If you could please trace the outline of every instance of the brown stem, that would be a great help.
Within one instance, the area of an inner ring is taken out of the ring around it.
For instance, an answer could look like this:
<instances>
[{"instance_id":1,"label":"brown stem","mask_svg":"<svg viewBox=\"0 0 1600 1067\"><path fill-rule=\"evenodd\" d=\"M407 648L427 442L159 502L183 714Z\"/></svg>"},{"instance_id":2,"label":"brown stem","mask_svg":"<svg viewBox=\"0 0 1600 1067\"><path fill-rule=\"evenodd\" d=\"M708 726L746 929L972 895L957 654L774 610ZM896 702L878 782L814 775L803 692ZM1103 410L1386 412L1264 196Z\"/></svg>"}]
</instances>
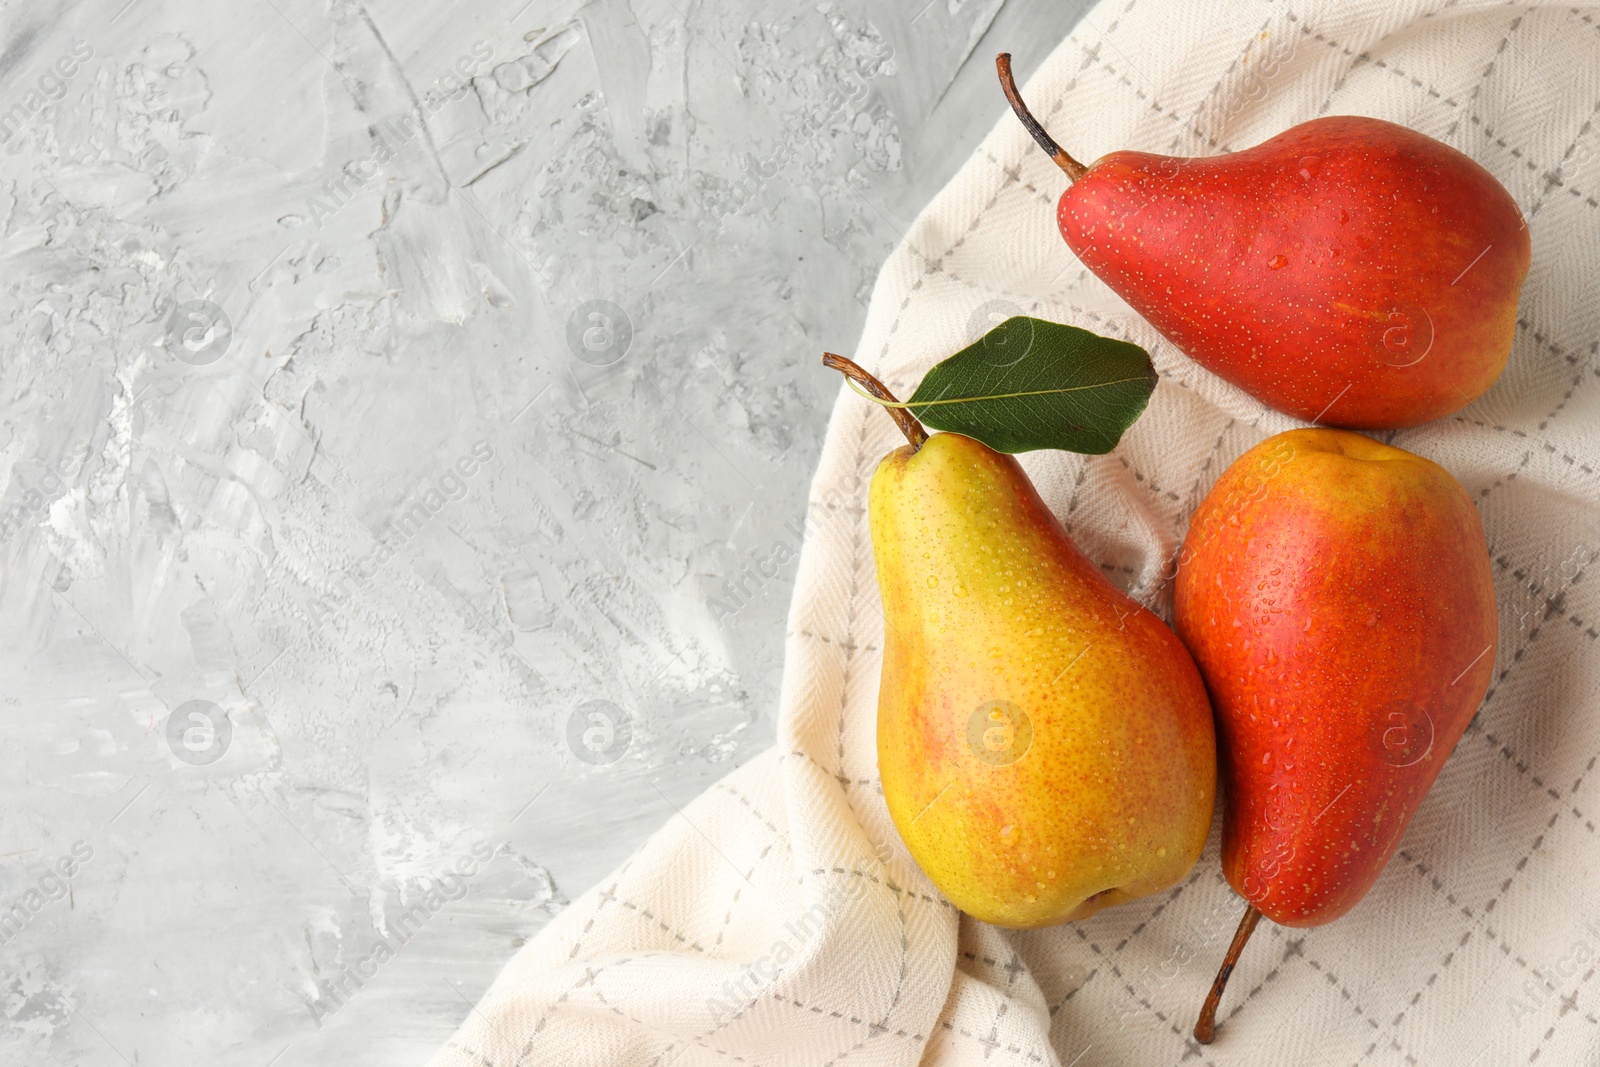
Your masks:
<instances>
[{"instance_id":1,"label":"brown stem","mask_svg":"<svg viewBox=\"0 0 1600 1067\"><path fill-rule=\"evenodd\" d=\"M871 395L890 404L898 404L896 397L874 376L854 362L844 357L831 353L824 353L822 359L823 365L840 372L859 385ZM886 408L914 449L920 448L929 435L917 418L903 407Z\"/></svg>"},{"instance_id":2,"label":"brown stem","mask_svg":"<svg viewBox=\"0 0 1600 1067\"><path fill-rule=\"evenodd\" d=\"M1089 169L1072 157L1053 140L1033 115L1022 99L1015 82L1011 69L1009 53L1000 53L996 58L996 65L1002 88L1011 107L1035 141L1068 176L1070 181L1076 181Z\"/></svg>"},{"instance_id":3,"label":"brown stem","mask_svg":"<svg viewBox=\"0 0 1600 1067\"><path fill-rule=\"evenodd\" d=\"M1202 1044L1210 1044L1215 1038L1215 1015L1225 988L1245 945L1262 916L1261 911L1252 904L1248 906L1209 993L1203 1004L1193 1032L1195 1039Z\"/></svg>"}]
</instances>

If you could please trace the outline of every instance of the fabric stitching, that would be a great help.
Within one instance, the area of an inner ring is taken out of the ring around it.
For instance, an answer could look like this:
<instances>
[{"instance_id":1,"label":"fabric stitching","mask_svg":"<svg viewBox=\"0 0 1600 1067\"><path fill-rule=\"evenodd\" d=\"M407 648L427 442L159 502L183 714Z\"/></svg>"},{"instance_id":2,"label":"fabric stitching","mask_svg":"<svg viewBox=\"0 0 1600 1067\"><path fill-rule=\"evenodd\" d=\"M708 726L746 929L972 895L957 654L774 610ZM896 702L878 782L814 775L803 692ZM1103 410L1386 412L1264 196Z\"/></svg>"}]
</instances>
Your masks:
<instances>
[{"instance_id":1,"label":"fabric stitching","mask_svg":"<svg viewBox=\"0 0 1600 1067\"><path fill-rule=\"evenodd\" d=\"M617 902L619 906L631 911L656 924L660 930L671 935L678 941L698 953L704 954L708 951L695 939L687 935L677 927L669 925L665 920L650 909L631 900L619 898ZM720 931L716 943L720 945L721 937Z\"/></svg>"},{"instance_id":2,"label":"fabric stitching","mask_svg":"<svg viewBox=\"0 0 1600 1067\"><path fill-rule=\"evenodd\" d=\"M1015 1056L1025 1056L1028 1061L1041 1063L1045 1061L1043 1055L1037 1052L1024 1050L1018 1045L1001 1045L998 1041L998 1021L1007 1013L1009 1005L1003 1002L999 1007L990 1034L983 1038L979 1037L965 1027L959 1027L945 1020L940 1020L940 1026L944 1031L967 1038L985 1049L984 1060L988 1060L994 1050L1003 1047L1008 1054Z\"/></svg>"},{"instance_id":3,"label":"fabric stitching","mask_svg":"<svg viewBox=\"0 0 1600 1067\"><path fill-rule=\"evenodd\" d=\"M1514 866L1510 875L1502 882L1498 892L1483 907L1483 922L1478 926L1469 928L1457 944L1457 948L1448 953L1425 982L1414 994L1405 1007L1389 1025L1388 1031L1396 1030L1406 1015L1420 1000L1426 990L1433 986L1438 976L1449 967L1460 948L1464 947L1474 934L1487 928L1488 918L1532 857L1540 849L1549 831L1561 817L1562 812L1558 810L1547 821L1544 828ZM1588 767L1592 769L1599 756L1590 760ZM1584 779L1581 775L1574 786L1574 792ZM1376 1041L1368 1051L1368 1056L1378 1046Z\"/></svg>"},{"instance_id":4,"label":"fabric stitching","mask_svg":"<svg viewBox=\"0 0 1600 1067\"><path fill-rule=\"evenodd\" d=\"M836 777L810 754L802 750L794 749L787 753L786 756L800 756L807 760L830 780L837 781ZM857 778L852 781L858 785L875 785L876 779L870 778Z\"/></svg>"},{"instance_id":5,"label":"fabric stitching","mask_svg":"<svg viewBox=\"0 0 1600 1067\"><path fill-rule=\"evenodd\" d=\"M1288 16L1290 21L1301 23L1299 29L1302 34L1330 47L1357 61L1341 77L1317 113L1324 115L1348 77L1363 61L1401 77L1439 101L1457 109L1463 109L1464 105L1443 93L1434 86L1388 62L1370 55L1371 46L1359 53L1345 45L1313 30L1291 12ZM1466 110L1466 119L1482 130L1492 143L1520 162L1532 173L1539 173L1542 167L1526 155L1525 149L1512 145L1474 112ZM1600 204L1577 188L1567 188L1570 194L1600 208ZM1548 173L1546 178L1557 186L1566 185L1556 176Z\"/></svg>"},{"instance_id":6,"label":"fabric stitching","mask_svg":"<svg viewBox=\"0 0 1600 1067\"><path fill-rule=\"evenodd\" d=\"M901 948L901 962L895 990L882 1017L878 1022L870 1024L868 1034L858 1042L829 1060L822 1067L829 1067L846 1058L862 1047L869 1041L880 1034L889 1032L888 1023L898 1007L905 990L905 980L909 970L909 926L903 897L897 895L895 899L900 922Z\"/></svg>"},{"instance_id":7,"label":"fabric stitching","mask_svg":"<svg viewBox=\"0 0 1600 1067\"><path fill-rule=\"evenodd\" d=\"M649 1022L631 1013L625 1012L609 1001L600 990L595 990L595 999L615 1014L647 1030L669 1039L666 1046L651 1063L658 1064L664 1056L679 1044L681 1037L657 1025ZM748 1063L749 1061L729 1051L716 1047L698 1039L690 1039L696 1044L707 1050L740 1063Z\"/></svg>"},{"instance_id":8,"label":"fabric stitching","mask_svg":"<svg viewBox=\"0 0 1600 1067\"><path fill-rule=\"evenodd\" d=\"M1463 106L1452 97L1447 96L1431 84L1387 61L1370 55L1371 46L1359 53L1317 31L1313 31L1306 22L1290 11L1286 16L1289 22L1299 24L1298 29L1301 34L1340 51L1349 57L1364 60L1379 68L1407 80L1415 87L1421 89L1431 97L1457 109ZM1330 105L1335 91L1319 110L1319 114L1325 112Z\"/></svg>"},{"instance_id":9,"label":"fabric stitching","mask_svg":"<svg viewBox=\"0 0 1600 1067\"><path fill-rule=\"evenodd\" d=\"M1570 144L1552 170L1557 171L1565 167L1579 145L1592 129L1596 116L1600 114L1600 101L1597 101ZM1559 181L1553 173L1546 181L1545 187L1538 200L1525 216L1529 224L1543 207Z\"/></svg>"},{"instance_id":10,"label":"fabric stitching","mask_svg":"<svg viewBox=\"0 0 1600 1067\"><path fill-rule=\"evenodd\" d=\"M1546 1044L1560 1026L1569 1009L1567 998L1563 997L1561 1007L1556 1020L1544 1033L1526 1062L1533 1063L1539 1058ZM1592 965L1573 988L1571 1010L1576 1011L1576 992L1587 984L1600 968ZM1592 1012L1585 1015L1586 1019L1595 1024L1600 1024Z\"/></svg>"},{"instance_id":11,"label":"fabric stitching","mask_svg":"<svg viewBox=\"0 0 1600 1067\"><path fill-rule=\"evenodd\" d=\"M1251 49L1271 23L1270 16L1247 42L1244 49L1236 54L1211 88L1201 99L1186 127L1194 136L1208 140L1214 147L1218 142L1200 131L1200 120L1213 98L1233 72L1248 55ZM1181 143L1181 136L1170 143L1175 152Z\"/></svg>"},{"instance_id":12,"label":"fabric stitching","mask_svg":"<svg viewBox=\"0 0 1600 1067\"><path fill-rule=\"evenodd\" d=\"M516 1067L522 1067L531 1053L536 1041L549 1021L576 990L593 982L602 973L609 969L619 968L651 954L640 954L623 957L607 963L595 969L585 967L583 976L562 992L556 1000L547 1005L514 1062ZM616 883L613 883L612 890L616 889ZM602 908L606 901L602 898Z\"/></svg>"},{"instance_id":13,"label":"fabric stitching","mask_svg":"<svg viewBox=\"0 0 1600 1067\"><path fill-rule=\"evenodd\" d=\"M871 1028L874 1024L857 1016L846 1015L838 1011L803 1002L796 998L777 993L769 993L768 999L788 1004L798 1009ZM926 1035L911 1032L901 1029L888 1031L894 1036L920 1044L927 1040Z\"/></svg>"},{"instance_id":14,"label":"fabric stitching","mask_svg":"<svg viewBox=\"0 0 1600 1067\"><path fill-rule=\"evenodd\" d=\"M1475 85L1465 104L1465 111L1472 111L1483 88L1492 74L1496 65L1512 37L1521 24L1524 16L1519 14L1512 20L1497 47L1493 56ZM1447 141L1454 135L1460 124L1461 116L1459 113L1441 139Z\"/></svg>"},{"instance_id":15,"label":"fabric stitching","mask_svg":"<svg viewBox=\"0 0 1600 1067\"><path fill-rule=\"evenodd\" d=\"M809 630L802 629L797 631L790 631L786 636L798 635L807 639L821 642L825 644L836 645L842 648L845 643L838 640ZM869 644L856 647L863 651L880 651L879 646ZM857 779L858 782L870 782L872 779Z\"/></svg>"}]
</instances>

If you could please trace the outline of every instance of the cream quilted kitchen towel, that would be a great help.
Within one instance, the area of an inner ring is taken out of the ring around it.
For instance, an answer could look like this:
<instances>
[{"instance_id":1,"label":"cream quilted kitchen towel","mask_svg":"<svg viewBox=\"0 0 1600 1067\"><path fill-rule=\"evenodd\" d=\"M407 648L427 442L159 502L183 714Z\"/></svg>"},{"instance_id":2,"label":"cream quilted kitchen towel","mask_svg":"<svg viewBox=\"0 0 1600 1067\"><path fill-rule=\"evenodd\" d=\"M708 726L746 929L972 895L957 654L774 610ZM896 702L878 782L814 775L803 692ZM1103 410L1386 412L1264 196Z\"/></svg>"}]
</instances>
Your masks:
<instances>
[{"instance_id":1,"label":"cream quilted kitchen towel","mask_svg":"<svg viewBox=\"0 0 1600 1067\"><path fill-rule=\"evenodd\" d=\"M778 744L691 803L634 857L521 949L435 1062L436 1067L575 1067L579 1065L1264 1064L1600 1064L1600 583L1587 576L1600 544L1600 5L1372 0L1310 4L1240 0L1104 0L1024 91L1045 125L1083 160L1120 147L1195 156L1243 148L1321 113L1364 114L1403 123L1465 150L1509 187L1532 227L1533 259L1508 370L1496 387L1456 417L1392 435L1394 443L1440 461L1469 488L1482 514L1495 565L1502 634L1492 689L1376 887L1349 916L1318 930L1260 929L1231 984L1216 1045L1194 1045L1188 1029L1242 908L1219 874L1216 827L1205 857L1177 888L1071 925L1020 934L962 918L910 862L887 816L876 779L874 735L882 623L864 507L867 479L898 433L883 412L842 390L817 472L790 620ZM1008 113L882 267L856 358L901 394L996 315L1016 310L1129 339L1150 349L1162 377L1147 414L1108 457L1031 453L1023 463L1075 540L1131 593L1170 618L1170 564L1193 509L1228 462L1266 435L1297 425L1186 360L1080 266L1056 234L1053 206L1065 180Z\"/></svg>"}]
</instances>

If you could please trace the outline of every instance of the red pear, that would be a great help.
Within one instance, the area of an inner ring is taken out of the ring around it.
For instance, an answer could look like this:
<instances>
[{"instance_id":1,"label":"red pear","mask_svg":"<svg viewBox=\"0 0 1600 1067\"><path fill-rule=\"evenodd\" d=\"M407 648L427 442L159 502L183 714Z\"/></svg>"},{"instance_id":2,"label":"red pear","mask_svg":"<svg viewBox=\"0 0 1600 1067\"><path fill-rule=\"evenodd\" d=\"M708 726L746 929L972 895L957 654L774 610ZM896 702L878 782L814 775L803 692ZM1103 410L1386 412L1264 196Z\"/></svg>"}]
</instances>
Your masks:
<instances>
[{"instance_id":1,"label":"red pear","mask_svg":"<svg viewBox=\"0 0 1600 1067\"><path fill-rule=\"evenodd\" d=\"M1058 202L1058 225L1068 245L1087 267L1192 359L1275 408L1306 420L1353 428L1396 428L1428 422L1462 408L1485 392L1505 367L1515 330L1518 294L1530 264L1527 225L1511 196L1488 171L1457 149L1405 127L1368 117L1332 116L1304 122L1252 148L1210 158L1181 158L1129 151L1114 151L1085 167L1062 150L1028 113L1011 78L1008 54L996 59L1008 98L1029 131L1072 180Z\"/></svg>"},{"instance_id":2,"label":"red pear","mask_svg":"<svg viewBox=\"0 0 1600 1067\"><path fill-rule=\"evenodd\" d=\"M1250 907L1195 1033L1209 1042L1215 1007L1237 954L1260 915L1293 928L1322 925L1350 911L1373 885L1484 696L1493 668L1498 619L1490 563L1479 516L1466 491L1447 471L1428 460L1353 432L1306 428L1277 435L1250 449L1225 472L1195 513L1178 563L1174 622L1206 680L1216 716L1225 801L1222 870Z\"/></svg>"}]
</instances>

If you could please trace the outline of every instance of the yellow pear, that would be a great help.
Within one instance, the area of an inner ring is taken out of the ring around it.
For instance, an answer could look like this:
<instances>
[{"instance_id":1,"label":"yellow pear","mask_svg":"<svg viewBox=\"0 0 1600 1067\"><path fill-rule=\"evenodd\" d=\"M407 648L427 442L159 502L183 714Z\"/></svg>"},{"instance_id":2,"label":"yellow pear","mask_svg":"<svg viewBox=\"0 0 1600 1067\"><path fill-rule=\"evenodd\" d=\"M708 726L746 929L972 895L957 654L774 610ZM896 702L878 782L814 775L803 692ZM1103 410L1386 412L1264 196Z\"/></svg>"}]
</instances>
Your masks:
<instances>
[{"instance_id":1,"label":"yellow pear","mask_svg":"<svg viewBox=\"0 0 1600 1067\"><path fill-rule=\"evenodd\" d=\"M908 444L883 458L870 484L869 519L885 622L877 742L886 805L910 854L950 902L978 919L1017 929L1049 925L1168 888L1188 872L1205 847L1217 783L1213 721L1203 682L1186 648L1160 619L1116 588L1069 539L1015 459L957 433L922 434L919 426ZM909 413L894 410L904 429Z\"/></svg>"}]
</instances>

